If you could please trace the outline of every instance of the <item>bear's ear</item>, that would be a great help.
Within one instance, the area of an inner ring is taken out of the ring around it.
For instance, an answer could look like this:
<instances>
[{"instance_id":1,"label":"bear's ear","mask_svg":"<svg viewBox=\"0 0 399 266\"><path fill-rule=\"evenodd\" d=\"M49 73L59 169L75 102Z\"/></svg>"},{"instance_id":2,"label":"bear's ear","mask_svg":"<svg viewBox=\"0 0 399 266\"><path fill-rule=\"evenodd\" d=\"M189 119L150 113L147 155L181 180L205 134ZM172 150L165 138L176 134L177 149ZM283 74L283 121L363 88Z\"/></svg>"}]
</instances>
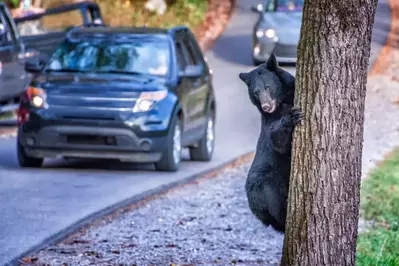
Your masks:
<instances>
[{"instance_id":1,"label":"bear's ear","mask_svg":"<svg viewBox=\"0 0 399 266\"><path fill-rule=\"evenodd\" d=\"M269 58L266 64L267 68L271 71L275 71L277 70L279 66L278 67L278 62L276 57L274 53L272 53Z\"/></svg>"},{"instance_id":2,"label":"bear's ear","mask_svg":"<svg viewBox=\"0 0 399 266\"><path fill-rule=\"evenodd\" d=\"M245 83L248 85L250 81L251 78L249 77L251 76L250 73L247 73L243 72L239 74L239 78Z\"/></svg>"}]
</instances>

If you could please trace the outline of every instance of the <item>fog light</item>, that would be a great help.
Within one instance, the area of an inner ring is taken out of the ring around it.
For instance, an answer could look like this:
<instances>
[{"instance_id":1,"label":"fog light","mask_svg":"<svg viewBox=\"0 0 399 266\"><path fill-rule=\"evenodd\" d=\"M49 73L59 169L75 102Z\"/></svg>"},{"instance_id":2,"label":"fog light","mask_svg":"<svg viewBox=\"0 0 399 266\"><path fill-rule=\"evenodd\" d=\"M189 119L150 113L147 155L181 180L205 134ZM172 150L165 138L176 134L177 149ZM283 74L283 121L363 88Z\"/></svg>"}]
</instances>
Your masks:
<instances>
[{"instance_id":1,"label":"fog light","mask_svg":"<svg viewBox=\"0 0 399 266\"><path fill-rule=\"evenodd\" d=\"M260 47L258 46L257 45L254 49L254 54L257 55L260 53Z\"/></svg>"},{"instance_id":2,"label":"fog light","mask_svg":"<svg viewBox=\"0 0 399 266\"><path fill-rule=\"evenodd\" d=\"M35 143L35 141L33 137L29 137L26 141L27 145L29 146L33 146Z\"/></svg>"},{"instance_id":3,"label":"fog light","mask_svg":"<svg viewBox=\"0 0 399 266\"><path fill-rule=\"evenodd\" d=\"M151 145L150 141L148 140L143 140L140 145L140 147L144 150L148 151L150 149Z\"/></svg>"}]
</instances>

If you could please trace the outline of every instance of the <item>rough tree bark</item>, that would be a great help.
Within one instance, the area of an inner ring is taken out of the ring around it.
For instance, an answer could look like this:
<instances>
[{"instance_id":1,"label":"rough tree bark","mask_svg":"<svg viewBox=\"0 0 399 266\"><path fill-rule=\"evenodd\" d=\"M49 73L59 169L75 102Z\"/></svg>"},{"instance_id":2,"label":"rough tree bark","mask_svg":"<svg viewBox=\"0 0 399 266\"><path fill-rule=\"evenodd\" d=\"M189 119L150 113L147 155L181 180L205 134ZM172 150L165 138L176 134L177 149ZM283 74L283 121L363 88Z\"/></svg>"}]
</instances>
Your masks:
<instances>
[{"instance_id":1,"label":"rough tree bark","mask_svg":"<svg viewBox=\"0 0 399 266\"><path fill-rule=\"evenodd\" d=\"M355 265L357 230L359 211L364 112L368 64L370 54L371 34L378 0L305 0L301 33L298 52L295 105L301 108L305 115L303 125L296 128L294 135L287 221L281 265L288 266L338 266Z\"/></svg>"}]
</instances>

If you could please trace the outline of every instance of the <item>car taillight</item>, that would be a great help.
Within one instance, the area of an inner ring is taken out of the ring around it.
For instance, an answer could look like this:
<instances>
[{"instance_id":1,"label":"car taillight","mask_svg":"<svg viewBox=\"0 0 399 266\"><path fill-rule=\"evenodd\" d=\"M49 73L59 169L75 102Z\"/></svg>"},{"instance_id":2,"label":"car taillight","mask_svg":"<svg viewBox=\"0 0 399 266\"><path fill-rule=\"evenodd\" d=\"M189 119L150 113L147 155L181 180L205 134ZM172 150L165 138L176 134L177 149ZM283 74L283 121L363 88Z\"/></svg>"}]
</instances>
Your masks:
<instances>
[{"instance_id":1,"label":"car taillight","mask_svg":"<svg viewBox=\"0 0 399 266\"><path fill-rule=\"evenodd\" d=\"M29 86L26 90L21 96L20 98L19 107L17 111L18 126L19 125L21 125L28 121L30 113L30 107L41 109L39 108L46 108L47 104L46 99L46 94L43 89Z\"/></svg>"}]
</instances>

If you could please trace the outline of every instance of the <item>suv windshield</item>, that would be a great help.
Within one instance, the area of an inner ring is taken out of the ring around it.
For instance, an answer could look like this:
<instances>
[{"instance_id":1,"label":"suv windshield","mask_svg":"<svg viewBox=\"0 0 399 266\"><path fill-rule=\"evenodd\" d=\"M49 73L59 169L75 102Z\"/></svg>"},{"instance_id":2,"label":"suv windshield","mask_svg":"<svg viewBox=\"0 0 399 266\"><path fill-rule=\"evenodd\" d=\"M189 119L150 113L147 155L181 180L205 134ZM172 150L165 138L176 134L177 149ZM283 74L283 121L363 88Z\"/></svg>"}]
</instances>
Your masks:
<instances>
[{"instance_id":1,"label":"suv windshield","mask_svg":"<svg viewBox=\"0 0 399 266\"><path fill-rule=\"evenodd\" d=\"M73 42L69 40L64 41L52 56L47 67L47 71L94 72L125 73L154 75L161 76L167 75L169 68L170 57L169 44L166 39L154 38L137 38L121 42L117 42L106 40L93 40Z\"/></svg>"},{"instance_id":2,"label":"suv windshield","mask_svg":"<svg viewBox=\"0 0 399 266\"><path fill-rule=\"evenodd\" d=\"M269 2L271 3L271 8L272 9L276 11L302 11L304 3L304 0L273 0Z\"/></svg>"}]
</instances>

